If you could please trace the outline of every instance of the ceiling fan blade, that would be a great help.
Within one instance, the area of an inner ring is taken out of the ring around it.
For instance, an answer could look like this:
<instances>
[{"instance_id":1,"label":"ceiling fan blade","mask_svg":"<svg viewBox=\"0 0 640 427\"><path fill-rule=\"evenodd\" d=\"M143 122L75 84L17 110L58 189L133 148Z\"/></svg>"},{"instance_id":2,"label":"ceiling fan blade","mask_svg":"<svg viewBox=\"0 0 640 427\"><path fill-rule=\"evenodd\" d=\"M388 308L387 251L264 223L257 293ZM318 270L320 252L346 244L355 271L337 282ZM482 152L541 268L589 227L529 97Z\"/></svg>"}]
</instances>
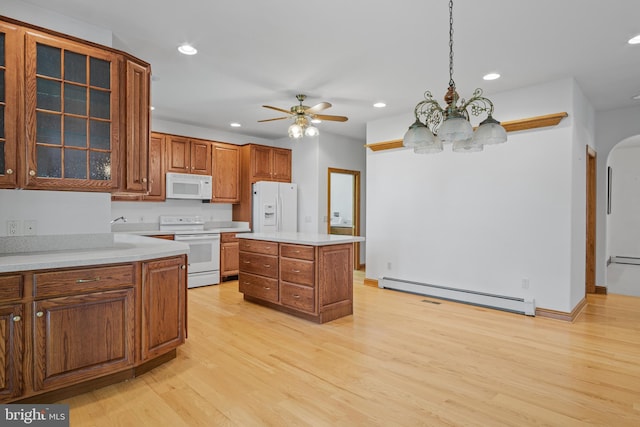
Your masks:
<instances>
[{"instance_id":1,"label":"ceiling fan blade","mask_svg":"<svg viewBox=\"0 0 640 427\"><path fill-rule=\"evenodd\" d=\"M279 120L288 119L291 117L287 116L289 117L281 117L269 119L260 120L257 122L265 122Z\"/></svg>"},{"instance_id":2,"label":"ceiling fan blade","mask_svg":"<svg viewBox=\"0 0 640 427\"><path fill-rule=\"evenodd\" d=\"M346 122L349 118L344 116L326 115L322 115L314 114L313 117L322 120L331 121Z\"/></svg>"},{"instance_id":3,"label":"ceiling fan blade","mask_svg":"<svg viewBox=\"0 0 640 427\"><path fill-rule=\"evenodd\" d=\"M314 114L321 111L331 107L333 105L327 102L321 102L305 110L305 113L310 114Z\"/></svg>"},{"instance_id":4,"label":"ceiling fan blade","mask_svg":"<svg viewBox=\"0 0 640 427\"><path fill-rule=\"evenodd\" d=\"M262 106L266 108L267 108L281 112L289 114L292 114L291 111L283 109L276 107L265 105Z\"/></svg>"}]
</instances>

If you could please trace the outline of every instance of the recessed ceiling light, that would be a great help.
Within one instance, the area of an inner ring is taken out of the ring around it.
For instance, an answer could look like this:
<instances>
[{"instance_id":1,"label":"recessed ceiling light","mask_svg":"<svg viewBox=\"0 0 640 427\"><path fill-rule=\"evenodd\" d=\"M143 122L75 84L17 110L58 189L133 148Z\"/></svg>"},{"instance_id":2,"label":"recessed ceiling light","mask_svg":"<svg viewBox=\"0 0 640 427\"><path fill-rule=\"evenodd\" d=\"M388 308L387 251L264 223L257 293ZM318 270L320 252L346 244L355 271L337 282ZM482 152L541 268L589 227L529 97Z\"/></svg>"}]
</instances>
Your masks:
<instances>
[{"instance_id":1,"label":"recessed ceiling light","mask_svg":"<svg viewBox=\"0 0 640 427\"><path fill-rule=\"evenodd\" d=\"M234 127L241 127L241 124L236 122L233 122L229 124L231 125L229 126Z\"/></svg>"},{"instance_id":2,"label":"recessed ceiling light","mask_svg":"<svg viewBox=\"0 0 640 427\"><path fill-rule=\"evenodd\" d=\"M197 54L197 49L192 46L192 45L185 43L178 47L179 52L186 55L193 55Z\"/></svg>"},{"instance_id":3,"label":"recessed ceiling light","mask_svg":"<svg viewBox=\"0 0 640 427\"><path fill-rule=\"evenodd\" d=\"M382 102L377 102L372 105L376 108L382 108L386 107L386 103Z\"/></svg>"},{"instance_id":4,"label":"recessed ceiling light","mask_svg":"<svg viewBox=\"0 0 640 427\"><path fill-rule=\"evenodd\" d=\"M499 78L500 78L500 74L496 73L489 73L483 76L484 81L485 80L495 80Z\"/></svg>"},{"instance_id":5,"label":"recessed ceiling light","mask_svg":"<svg viewBox=\"0 0 640 427\"><path fill-rule=\"evenodd\" d=\"M312 118L314 119L311 119L311 123L317 124L322 123L322 120L316 118Z\"/></svg>"},{"instance_id":6,"label":"recessed ceiling light","mask_svg":"<svg viewBox=\"0 0 640 427\"><path fill-rule=\"evenodd\" d=\"M640 34L639 34L628 40L629 45L630 44L640 44Z\"/></svg>"},{"instance_id":7,"label":"recessed ceiling light","mask_svg":"<svg viewBox=\"0 0 640 427\"><path fill-rule=\"evenodd\" d=\"M640 100L640 94L638 94L634 96L631 98L634 100Z\"/></svg>"}]
</instances>

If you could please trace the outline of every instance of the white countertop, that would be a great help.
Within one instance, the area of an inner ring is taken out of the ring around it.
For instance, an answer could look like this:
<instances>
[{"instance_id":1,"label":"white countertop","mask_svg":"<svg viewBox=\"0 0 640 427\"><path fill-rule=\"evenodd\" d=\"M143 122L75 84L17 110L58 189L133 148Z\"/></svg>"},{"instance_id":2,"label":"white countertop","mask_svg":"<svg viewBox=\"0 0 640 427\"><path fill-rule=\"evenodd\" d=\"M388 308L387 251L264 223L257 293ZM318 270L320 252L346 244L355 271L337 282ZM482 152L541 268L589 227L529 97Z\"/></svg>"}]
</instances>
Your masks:
<instances>
[{"instance_id":1,"label":"white countertop","mask_svg":"<svg viewBox=\"0 0 640 427\"><path fill-rule=\"evenodd\" d=\"M10 251L0 253L0 273L93 265L110 264L139 261L185 254L189 254L189 245L185 243L167 240L122 233L111 233L112 239L92 239L97 247L93 247L89 244L82 243L88 247L78 247L66 249L20 252ZM42 236L46 238L48 244L55 240L55 236ZM33 236L36 240L40 236Z\"/></svg>"},{"instance_id":2,"label":"white countertop","mask_svg":"<svg viewBox=\"0 0 640 427\"><path fill-rule=\"evenodd\" d=\"M317 246L322 246L365 241L365 238L360 236L337 235L314 233L288 232L268 232L264 233L245 233L236 235L238 238L258 240L277 242L282 243L303 244Z\"/></svg>"},{"instance_id":3,"label":"white countertop","mask_svg":"<svg viewBox=\"0 0 640 427\"><path fill-rule=\"evenodd\" d=\"M204 230L190 231L185 230L177 232L173 231L160 230L158 223L117 223L112 225L113 232L147 236L162 235L185 234L191 234L224 233L231 232L242 233L251 231L248 222L226 221L221 222L206 222Z\"/></svg>"}]
</instances>

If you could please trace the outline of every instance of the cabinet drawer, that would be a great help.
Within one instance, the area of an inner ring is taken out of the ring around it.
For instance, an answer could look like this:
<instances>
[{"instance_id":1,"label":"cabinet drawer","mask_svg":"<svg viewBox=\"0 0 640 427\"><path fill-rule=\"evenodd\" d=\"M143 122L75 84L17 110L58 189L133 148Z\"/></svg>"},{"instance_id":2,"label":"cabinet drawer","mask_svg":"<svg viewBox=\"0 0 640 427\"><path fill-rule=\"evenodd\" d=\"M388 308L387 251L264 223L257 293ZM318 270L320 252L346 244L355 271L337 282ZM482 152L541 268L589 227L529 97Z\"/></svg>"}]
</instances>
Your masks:
<instances>
[{"instance_id":1,"label":"cabinet drawer","mask_svg":"<svg viewBox=\"0 0 640 427\"><path fill-rule=\"evenodd\" d=\"M240 252L240 260L239 267L240 271L256 274L273 278L278 278L278 260L277 256L257 254L248 252Z\"/></svg>"},{"instance_id":2,"label":"cabinet drawer","mask_svg":"<svg viewBox=\"0 0 640 427\"><path fill-rule=\"evenodd\" d=\"M0 276L0 301L7 301L12 300L21 299L23 295L23 282L22 275L17 275L13 274L15 275Z\"/></svg>"},{"instance_id":3,"label":"cabinet drawer","mask_svg":"<svg viewBox=\"0 0 640 427\"><path fill-rule=\"evenodd\" d=\"M240 250L243 251L259 253L271 255L278 255L278 243L261 241L246 239L240 239Z\"/></svg>"},{"instance_id":4,"label":"cabinet drawer","mask_svg":"<svg viewBox=\"0 0 640 427\"><path fill-rule=\"evenodd\" d=\"M289 283L281 282L280 296L282 305L308 312L313 313L315 312L315 307L314 288L307 287Z\"/></svg>"},{"instance_id":5,"label":"cabinet drawer","mask_svg":"<svg viewBox=\"0 0 640 427\"><path fill-rule=\"evenodd\" d=\"M235 232L231 232L233 233L221 233L221 243L227 243L238 242L239 240L238 236L237 238Z\"/></svg>"},{"instance_id":6,"label":"cabinet drawer","mask_svg":"<svg viewBox=\"0 0 640 427\"><path fill-rule=\"evenodd\" d=\"M313 261L314 259L314 247L312 246L295 245L287 244L280 244L280 256L284 257L301 259Z\"/></svg>"},{"instance_id":7,"label":"cabinet drawer","mask_svg":"<svg viewBox=\"0 0 640 427\"><path fill-rule=\"evenodd\" d=\"M101 267L56 271L34 274L34 296L38 298L74 294L129 287L133 286L135 282L134 277L134 265L128 264L119 266Z\"/></svg>"},{"instance_id":8,"label":"cabinet drawer","mask_svg":"<svg viewBox=\"0 0 640 427\"><path fill-rule=\"evenodd\" d=\"M286 258L280 258L280 279L284 281L310 286L314 286L314 267L315 263L312 261L301 260Z\"/></svg>"},{"instance_id":9,"label":"cabinet drawer","mask_svg":"<svg viewBox=\"0 0 640 427\"><path fill-rule=\"evenodd\" d=\"M267 301L278 302L278 280L276 279L263 277L241 272L239 275L239 291L249 296L259 298Z\"/></svg>"}]
</instances>

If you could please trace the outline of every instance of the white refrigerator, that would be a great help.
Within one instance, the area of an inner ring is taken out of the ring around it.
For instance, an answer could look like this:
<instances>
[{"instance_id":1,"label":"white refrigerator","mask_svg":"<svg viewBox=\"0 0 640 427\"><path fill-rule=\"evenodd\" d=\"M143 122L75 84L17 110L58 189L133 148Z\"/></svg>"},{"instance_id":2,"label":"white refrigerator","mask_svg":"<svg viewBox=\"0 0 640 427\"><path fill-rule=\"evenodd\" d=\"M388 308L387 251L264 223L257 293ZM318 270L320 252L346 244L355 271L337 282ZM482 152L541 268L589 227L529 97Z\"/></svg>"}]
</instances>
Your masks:
<instances>
[{"instance_id":1,"label":"white refrigerator","mask_svg":"<svg viewBox=\"0 0 640 427\"><path fill-rule=\"evenodd\" d=\"M253 232L274 232L278 231L287 232L297 232L297 184L291 183L284 183L264 181L260 181L253 184L252 193L252 214Z\"/></svg>"}]
</instances>

